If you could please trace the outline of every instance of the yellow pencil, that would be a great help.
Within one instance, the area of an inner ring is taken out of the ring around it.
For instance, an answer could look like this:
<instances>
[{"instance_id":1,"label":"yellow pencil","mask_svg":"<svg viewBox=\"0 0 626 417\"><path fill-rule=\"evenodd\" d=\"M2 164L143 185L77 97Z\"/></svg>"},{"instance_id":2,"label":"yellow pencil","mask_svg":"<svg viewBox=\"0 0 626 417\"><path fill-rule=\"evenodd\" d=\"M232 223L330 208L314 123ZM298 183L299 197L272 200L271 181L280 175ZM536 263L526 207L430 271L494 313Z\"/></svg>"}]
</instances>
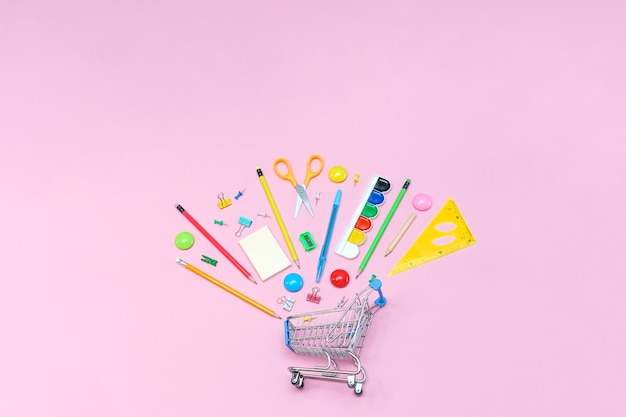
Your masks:
<instances>
[{"instance_id":1,"label":"yellow pencil","mask_svg":"<svg viewBox=\"0 0 626 417\"><path fill-rule=\"evenodd\" d=\"M200 276L210 282L216 285L231 294L235 296L256 308L273 317L280 319L282 319L279 315L272 310L266 307L245 295L209 275L203 271L189 264L182 259L178 258L176 262Z\"/></svg>"},{"instance_id":2,"label":"yellow pencil","mask_svg":"<svg viewBox=\"0 0 626 417\"><path fill-rule=\"evenodd\" d=\"M293 244L287 231L274 199L270 191L261 169L257 166L257 173L265 193L279 226L284 239L287 245L293 260L296 265L300 269L299 259L297 255Z\"/></svg>"}]
</instances>

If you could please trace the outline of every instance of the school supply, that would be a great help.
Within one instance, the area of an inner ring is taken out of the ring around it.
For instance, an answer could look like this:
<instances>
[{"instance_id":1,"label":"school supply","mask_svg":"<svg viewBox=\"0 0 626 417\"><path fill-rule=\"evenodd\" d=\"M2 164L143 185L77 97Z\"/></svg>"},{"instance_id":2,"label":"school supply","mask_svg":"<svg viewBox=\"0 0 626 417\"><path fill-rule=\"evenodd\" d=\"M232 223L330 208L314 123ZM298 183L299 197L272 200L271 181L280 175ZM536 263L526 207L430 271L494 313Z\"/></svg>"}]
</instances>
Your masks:
<instances>
[{"instance_id":1,"label":"school supply","mask_svg":"<svg viewBox=\"0 0 626 417\"><path fill-rule=\"evenodd\" d=\"M175 261L184 267L189 270L193 272L224 290L233 295L252 306L275 318L283 319L273 311L238 291L234 289L199 269L179 258Z\"/></svg>"},{"instance_id":2,"label":"school supply","mask_svg":"<svg viewBox=\"0 0 626 417\"><path fill-rule=\"evenodd\" d=\"M373 175L360 200L359 204L335 249L335 253L347 258L352 259L357 257L359 253L359 246L365 242L366 238L365 232L369 231L372 227L372 219L376 217L379 211L378 207L385 202L385 194L391 187L391 183L387 180L377 175Z\"/></svg>"},{"instance_id":3,"label":"school supply","mask_svg":"<svg viewBox=\"0 0 626 417\"><path fill-rule=\"evenodd\" d=\"M319 155L313 155L307 160L306 171L306 175L303 183L298 183L294 177L291 165L285 158L278 158L273 164L274 171L278 177L292 183L295 188L297 194L296 201L295 217L297 218L301 207L303 203L312 218L313 216L313 212L306 190L309 184L310 180L318 176L323 171L324 161ZM314 161L318 161L320 165L316 171L312 171L311 167ZM284 164L287 169L286 173L280 172L278 168L279 164Z\"/></svg>"},{"instance_id":4,"label":"school supply","mask_svg":"<svg viewBox=\"0 0 626 417\"><path fill-rule=\"evenodd\" d=\"M284 288L291 292L296 292L300 291L303 287L304 281L301 275L297 273L290 273L285 276L283 282Z\"/></svg>"},{"instance_id":5,"label":"school supply","mask_svg":"<svg viewBox=\"0 0 626 417\"><path fill-rule=\"evenodd\" d=\"M269 226L265 226L239 241L240 246L252 264L262 281L264 281L282 271L291 265L289 260L268 227Z\"/></svg>"},{"instance_id":6,"label":"school supply","mask_svg":"<svg viewBox=\"0 0 626 417\"><path fill-rule=\"evenodd\" d=\"M229 252L212 236L180 205L176 205L177 210L199 230L220 252L242 273L247 279L256 284L256 282L253 277Z\"/></svg>"},{"instance_id":7,"label":"school supply","mask_svg":"<svg viewBox=\"0 0 626 417\"><path fill-rule=\"evenodd\" d=\"M391 276L405 271L427 262L434 260L451 253L475 244L476 242L464 219L453 200L449 199L431 222L398 262L387 276ZM454 228L446 231L443 230L446 224ZM454 239L448 243L440 243L451 238Z\"/></svg>"},{"instance_id":8,"label":"school supply","mask_svg":"<svg viewBox=\"0 0 626 417\"><path fill-rule=\"evenodd\" d=\"M346 382L349 387L354 389L355 394L361 395L365 376L365 371L359 358L365 343L366 339L374 314L387 303L381 291L382 284L380 280L376 279L369 283L368 287L356 294L354 301L346 307L307 313L287 317L284 323L285 339L286 346L296 354L300 355L327 358L327 365L311 367L300 367L294 366L288 368L291 373L291 383L299 389L303 388L305 378L312 378L324 380ZM344 369L339 367L337 363L340 359L351 363ZM370 302L370 296L373 291L378 291L378 297Z\"/></svg>"},{"instance_id":9,"label":"school supply","mask_svg":"<svg viewBox=\"0 0 626 417\"><path fill-rule=\"evenodd\" d=\"M306 300L314 303L319 304L321 300L321 298L318 294L321 288L317 287L313 287L311 291L311 293L307 294Z\"/></svg>"},{"instance_id":10,"label":"school supply","mask_svg":"<svg viewBox=\"0 0 626 417\"><path fill-rule=\"evenodd\" d=\"M282 218L278 210L278 208L272 195L262 171L258 166L256 171L264 191L269 202L284 239L287 245L292 258L299 270L300 266L299 260L292 242L290 237L287 231Z\"/></svg>"},{"instance_id":11,"label":"school supply","mask_svg":"<svg viewBox=\"0 0 626 417\"><path fill-rule=\"evenodd\" d=\"M299 237L300 242L302 243L304 248L306 252L308 252L316 248L316 244L311 235L310 232L303 232Z\"/></svg>"},{"instance_id":12,"label":"school supply","mask_svg":"<svg viewBox=\"0 0 626 417\"><path fill-rule=\"evenodd\" d=\"M404 184L392 206L389 212L385 218L380 228L368 250L359 267L355 279L363 272L372 255L375 250L391 219L394 215L408 188L410 184L410 179L407 179Z\"/></svg>"},{"instance_id":13,"label":"school supply","mask_svg":"<svg viewBox=\"0 0 626 417\"><path fill-rule=\"evenodd\" d=\"M201 261L205 262L213 266L216 266L218 261L203 254L201 256Z\"/></svg>"},{"instance_id":14,"label":"school supply","mask_svg":"<svg viewBox=\"0 0 626 417\"><path fill-rule=\"evenodd\" d=\"M332 285L338 288L343 288L348 285L350 281L350 277L347 271L343 269L335 269L330 275L330 281Z\"/></svg>"},{"instance_id":15,"label":"school supply","mask_svg":"<svg viewBox=\"0 0 626 417\"><path fill-rule=\"evenodd\" d=\"M245 189L238 191L234 197L237 200L242 196L245 191Z\"/></svg>"},{"instance_id":16,"label":"school supply","mask_svg":"<svg viewBox=\"0 0 626 417\"><path fill-rule=\"evenodd\" d=\"M341 198L342 192L341 190L337 190L327 229L325 240L318 259L316 278L316 283L320 282L324 267L326 262L328 249L331 239L339 206Z\"/></svg>"},{"instance_id":17,"label":"school supply","mask_svg":"<svg viewBox=\"0 0 626 417\"><path fill-rule=\"evenodd\" d=\"M178 249L182 250L186 250L192 247L194 243L195 240L193 235L189 232L184 231L179 233L178 233L175 238L175 244Z\"/></svg>"},{"instance_id":18,"label":"school supply","mask_svg":"<svg viewBox=\"0 0 626 417\"><path fill-rule=\"evenodd\" d=\"M395 248L415 219L417 214L411 213L409 217L400 230L394 238L388 247L386 251L384 256L388 256Z\"/></svg>"},{"instance_id":19,"label":"school supply","mask_svg":"<svg viewBox=\"0 0 626 417\"><path fill-rule=\"evenodd\" d=\"M231 205L232 205L231 199L229 198L225 198L223 192L220 192L217 197L218 197L218 207L221 209L223 209Z\"/></svg>"},{"instance_id":20,"label":"school supply","mask_svg":"<svg viewBox=\"0 0 626 417\"><path fill-rule=\"evenodd\" d=\"M342 299L337 303L336 308L338 308L342 307L347 303L348 299L347 300L346 296L342 296Z\"/></svg>"},{"instance_id":21,"label":"school supply","mask_svg":"<svg viewBox=\"0 0 626 417\"><path fill-rule=\"evenodd\" d=\"M292 297L291 297L282 296L277 299L277 303L283 305L283 309L287 311L291 311L294 305L296 300Z\"/></svg>"},{"instance_id":22,"label":"school supply","mask_svg":"<svg viewBox=\"0 0 626 417\"><path fill-rule=\"evenodd\" d=\"M432 204L432 198L427 194L423 193L419 193L414 196L414 197L412 201L412 204L415 209L421 211L426 211L431 208Z\"/></svg>"},{"instance_id":23,"label":"school supply","mask_svg":"<svg viewBox=\"0 0 626 417\"><path fill-rule=\"evenodd\" d=\"M238 222L240 225L239 229L235 232L236 237L241 237L243 230L250 227L252 224L252 220L243 216L240 216Z\"/></svg>"},{"instance_id":24,"label":"school supply","mask_svg":"<svg viewBox=\"0 0 626 417\"><path fill-rule=\"evenodd\" d=\"M332 182L339 183L341 183L345 181L347 177L348 174L346 168L342 166L334 166L329 170L328 174L329 178Z\"/></svg>"}]
</instances>

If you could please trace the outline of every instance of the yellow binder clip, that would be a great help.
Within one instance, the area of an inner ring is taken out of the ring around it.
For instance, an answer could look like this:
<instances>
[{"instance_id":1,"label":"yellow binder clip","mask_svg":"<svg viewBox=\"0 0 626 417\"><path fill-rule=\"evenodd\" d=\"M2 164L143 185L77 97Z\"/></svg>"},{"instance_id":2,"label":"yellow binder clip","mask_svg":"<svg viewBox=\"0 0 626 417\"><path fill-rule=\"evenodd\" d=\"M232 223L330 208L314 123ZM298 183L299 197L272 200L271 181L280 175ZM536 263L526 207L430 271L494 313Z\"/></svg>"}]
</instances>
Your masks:
<instances>
[{"instance_id":1,"label":"yellow binder clip","mask_svg":"<svg viewBox=\"0 0 626 417\"><path fill-rule=\"evenodd\" d=\"M222 192L220 192L217 197L218 197L219 203L218 201L218 206L220 209L224 209L224 208L229 206L232 204L231 199L227 198L224 197L224 193Z\"/></svg>"}]
</instances>

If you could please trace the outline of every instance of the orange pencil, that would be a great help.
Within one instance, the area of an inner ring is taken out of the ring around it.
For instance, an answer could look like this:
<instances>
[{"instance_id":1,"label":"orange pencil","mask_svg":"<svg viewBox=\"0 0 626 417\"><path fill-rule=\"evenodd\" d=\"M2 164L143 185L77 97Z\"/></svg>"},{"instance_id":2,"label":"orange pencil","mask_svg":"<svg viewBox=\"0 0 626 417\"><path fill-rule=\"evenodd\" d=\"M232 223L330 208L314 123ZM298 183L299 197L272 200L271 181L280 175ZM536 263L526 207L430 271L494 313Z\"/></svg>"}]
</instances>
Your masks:
<instances>
[{"instance_id":1,"label":"orange pencil","mask_svg":"<svg viewBox=\"0 0 626 417\"><path fill-rule=\"evenodd\" d=\"M282 319L279 315L272 310L266 307L245 295L234 289L199 269L179 258L175 260L176 262L200 276L210 282L214 284L222 289L244 301L254 307L275 318Z\"/></svg>"}]
</instances>

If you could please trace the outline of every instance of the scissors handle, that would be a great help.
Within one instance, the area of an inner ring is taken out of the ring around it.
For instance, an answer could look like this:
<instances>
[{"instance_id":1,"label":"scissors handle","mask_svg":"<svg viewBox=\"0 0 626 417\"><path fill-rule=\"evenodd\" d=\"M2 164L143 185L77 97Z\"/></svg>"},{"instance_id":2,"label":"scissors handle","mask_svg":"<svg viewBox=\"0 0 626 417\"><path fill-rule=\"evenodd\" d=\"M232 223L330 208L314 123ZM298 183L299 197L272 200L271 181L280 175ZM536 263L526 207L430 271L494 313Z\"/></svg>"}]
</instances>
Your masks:
<instances>
[{"instance_id":1,"label":"scissors handle","mask_svg":"<svg viewBox=\"0 0 626 417\"><path fill-rule=\"evenodd\" d=\"M320 155L314 154L308 159L307 164L307 170L304 182L305 187L309 185L310 180L318 176L322 172L324 165L324 161ZM314 161L319 161L319 167L317 170L313 171L311 168Z\"/></svg>"},{"instance_id":2,"label":"scissors handle","mask_svg":"<svg viewBox=\"0 0 626 417\"><path fill-rule=\"evenodd\" d=\"M273 169L276 174L279 178L290 181L295 188L297 186L297 182L293 174L292 168L289 162L284 158L279 158L274 161ZM287 169L286 173L280 172L278 168L280 164L284 164Z\"/></svg>"}]
</instances>

